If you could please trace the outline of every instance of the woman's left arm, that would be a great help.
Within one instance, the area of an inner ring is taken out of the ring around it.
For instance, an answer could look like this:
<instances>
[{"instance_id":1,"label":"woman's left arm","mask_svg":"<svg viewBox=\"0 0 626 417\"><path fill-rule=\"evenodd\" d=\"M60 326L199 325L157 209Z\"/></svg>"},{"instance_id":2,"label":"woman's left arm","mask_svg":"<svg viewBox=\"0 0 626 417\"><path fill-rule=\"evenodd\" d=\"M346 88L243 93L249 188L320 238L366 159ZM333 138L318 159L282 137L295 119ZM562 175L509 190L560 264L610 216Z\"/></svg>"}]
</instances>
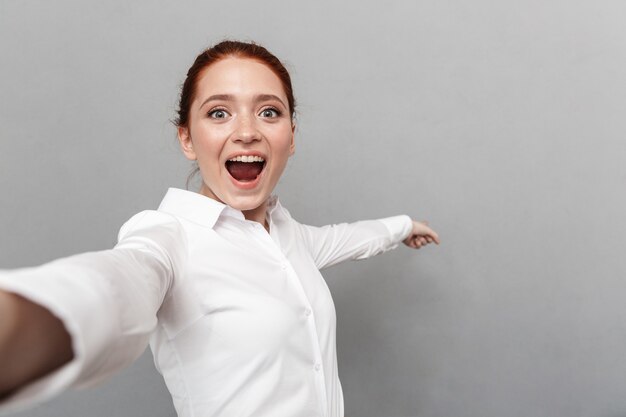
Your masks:
<instances>
[{"instance_id":1,"label":"woman's left arm","mask_svg":"<svg viewBox=\"0 0 626 417\"><path fill-rule=\"evenodd\" d=\"M423 222L418 222L405 215L373 220L369 220L318 227L299 224L301 236L306 243L318 269L328 267L347 260L358 260L368 258L395 248L403 241L407 246L418 249L429 243L439 243L439 236Z\"/></svg>"}]
</instances>

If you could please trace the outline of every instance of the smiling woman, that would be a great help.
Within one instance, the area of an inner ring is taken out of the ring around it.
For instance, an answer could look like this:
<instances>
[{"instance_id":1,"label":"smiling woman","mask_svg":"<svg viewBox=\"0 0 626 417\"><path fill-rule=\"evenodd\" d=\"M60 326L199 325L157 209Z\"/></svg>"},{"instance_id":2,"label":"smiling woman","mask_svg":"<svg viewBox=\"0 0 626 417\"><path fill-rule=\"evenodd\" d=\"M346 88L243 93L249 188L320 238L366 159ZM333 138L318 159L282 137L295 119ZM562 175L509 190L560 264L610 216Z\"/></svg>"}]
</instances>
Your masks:
<instances>
[{"instance_id":1,"label":"smiling woman","mask_svg":"<svg viewBox=\"0 0 626 417\"><path fill-rule=\"evenodd\" d=\"M195 98L191 103L186 124L179 122L178 135L183 152L188 159L197 160L203 181L200 193L242 211L246 219L254 220L268 227L265 217L267 200L283 172L288 159L294 152L294 136L293 109L286 104L294 101L287 98L283 84L276 74L265 64L251 58L227 57L200 71L196 85Z\"/></svg>"},{"instance_id":2,"label":"smiling woman","mask_svg":"<svg viewBox=\"0 0 626 417\"><path fill-rule=\"evenodd\" d=\"M331 294L319 270L349 259L364 259L394 248L401 242L416 249L440 239L425 223L413 221L406 215L320 227L306 226L296 221L272 193L295 147L294 100L289 75L280 61L260 45L227 40L201 53L190 69L182 89L177 125L181 150L188 159L197 161L203 184L198 193L170 187L157 210L145 210L130 218L121 228L114 249L78 254L36 267L0 272L0 384L1 410L22 407L47 399L68 388L95 384L135 360L150 343L158 370L163 376L179 416L344 416L343 394L337 368L335 311Z\"/></svg>"}]
</instances>

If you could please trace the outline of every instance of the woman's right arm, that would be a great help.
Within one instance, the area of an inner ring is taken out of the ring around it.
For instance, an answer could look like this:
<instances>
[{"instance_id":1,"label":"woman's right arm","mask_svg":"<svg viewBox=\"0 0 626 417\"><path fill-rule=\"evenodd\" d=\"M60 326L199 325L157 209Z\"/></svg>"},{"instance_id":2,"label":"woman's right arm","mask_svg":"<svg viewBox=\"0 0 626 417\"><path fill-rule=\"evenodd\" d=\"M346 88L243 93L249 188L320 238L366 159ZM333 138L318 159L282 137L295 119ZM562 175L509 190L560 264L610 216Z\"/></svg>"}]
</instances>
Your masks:
<instances>
[{"instance_id":1,"label":"woman's right arm","mask_svg":"<svg viewBox=\"0 0 626 417\"><path fill-rule=\"evenodd\" d=\"M55 260L40 266L0 271L0 323L0 392L5 395L0 400L0 413L26 407L46 400L71 387L86 387L94 385L133 362L144 351L157 324L157 313L175 280L182 276L187 256L186 235L178 219L166 213L148 210L134 216L122 226L118 238L118 243L113 249L79 254ZM5 365L9 367L11 373L5 372Z\"/></svg>"},{"instance_id":2,"label":"woman's right arm","mask_svg":"<svg viewBox=\"0 0 626 417\"><path fill-rule=\"evenodd\" d=\"M73 351L70 336L62 322L47 309L16 294L0 291L0 347L0 399L9 395L19 387L48 373L68 362L73 358Z\"/></svg>"}]
</instances>

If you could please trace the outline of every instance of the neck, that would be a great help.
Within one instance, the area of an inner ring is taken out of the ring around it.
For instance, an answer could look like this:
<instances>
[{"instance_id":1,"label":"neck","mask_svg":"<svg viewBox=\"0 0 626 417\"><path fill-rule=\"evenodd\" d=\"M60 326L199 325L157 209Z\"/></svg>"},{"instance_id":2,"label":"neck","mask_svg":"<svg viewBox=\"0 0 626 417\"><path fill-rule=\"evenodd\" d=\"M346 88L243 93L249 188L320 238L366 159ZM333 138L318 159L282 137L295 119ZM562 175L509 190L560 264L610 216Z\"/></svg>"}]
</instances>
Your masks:
<instances>
[{"instance_id":1,"label":"neck","mask_svg":"<svg viewBox=\"0 0 626 417\"><path fill-rule=\"evenodd\" d=\"M267 224L266 220L267 204L267 200L257 208L250 210L241 210L245 218L250 221L255 221L259 223L264 226L269 233L269 224Z\"/></svg>"},{"instance_id":2,"label":"neck","mask_svg":"<svg viewBox=\"0 0 626 417\"><path fill-rule=\"evenodd\" d=\"M241 210L246 220L255 221L263 225L265 229L269 232L269 225L266 221L266 215L268 202L266 199L261 205L253 209L247 210ZM200 194L202 194L215 200L223 203L210 189L203 184L200 190Z\"/></svg>"}]
</instances>

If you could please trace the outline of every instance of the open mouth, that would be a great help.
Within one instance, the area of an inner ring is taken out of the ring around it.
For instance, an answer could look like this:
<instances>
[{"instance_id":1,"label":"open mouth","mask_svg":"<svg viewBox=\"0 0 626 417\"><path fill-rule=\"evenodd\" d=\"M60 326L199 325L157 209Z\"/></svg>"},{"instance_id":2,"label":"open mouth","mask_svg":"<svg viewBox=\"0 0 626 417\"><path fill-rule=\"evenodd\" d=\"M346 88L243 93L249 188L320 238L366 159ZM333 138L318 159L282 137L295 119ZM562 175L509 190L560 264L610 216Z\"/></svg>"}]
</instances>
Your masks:
<instances>
[{"instance_id":1,"label":"open mouth","mask_svg":"<svg viewBox=\"0 0 626 417\"><path fill-rule=\"evenodd\" d=\"M263 157L255 156L237 156L226 161L226 168L230 175L236 180L240 182L251 182L258 178L264 168L266 163Z\"/></svg>"}]
</instances>

